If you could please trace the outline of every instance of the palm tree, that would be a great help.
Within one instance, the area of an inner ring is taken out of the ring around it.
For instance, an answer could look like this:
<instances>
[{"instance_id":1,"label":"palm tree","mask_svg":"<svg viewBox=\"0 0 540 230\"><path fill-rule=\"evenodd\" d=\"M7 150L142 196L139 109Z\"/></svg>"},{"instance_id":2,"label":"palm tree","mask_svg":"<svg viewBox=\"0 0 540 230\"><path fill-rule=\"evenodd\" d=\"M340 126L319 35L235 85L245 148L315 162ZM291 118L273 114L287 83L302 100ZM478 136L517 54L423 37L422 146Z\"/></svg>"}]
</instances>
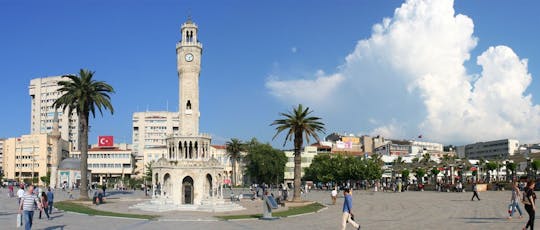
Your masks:
<instances>
[{"instance_id":1,"label":"palm tree","mask_svg":"<svg viewBox=\"0 0 540 230\"><path fill-rule=\"evenodd\" d=\"M309 138L312 137L319 142L318 132L325 132L324 123L320 122L321 118L310 116L313 111L306 107L304 108L302 104L299 104L297 108L293 108L293 111L288 113L279 113L283 118L274 121L270 126L276 125L276 133L273 138L274 139L283 131L287 130L287 132L284 143L284 147L287 142L293 140L294 146L294 190L293 201L300 201L301 199L300 195L301 177L301 149L305 139L309 144Z\"/></svg>"},{"instance_id":2,"label":"palm tree","mask_svg":"<svg viewBox=\"0 0 540 230\"><path fill-rule=\"evenodd\" d=\"M64 111L71 115L74 110L79 118L79 145L81 153L81 178L80 195L81 199L88 199L88 186L87 175L88 167L87 163L88 153L88 136L89 118L90 112L95 117L96 108L102 114L103 109L109 110L113 115L114 109L111 103L109 94L115 92L113 87L102 81L97 81L92 79L94 72L92 71L81 69L78 75L65 75L61 77L69 79L58 82L58 84L61 88L57 90L63 94L52 104L55 109L61 108Z\"/></svg>"},{"instance_id":3,"label":"palm tree","mask_svg":"<svg viewBox=\"0 0 540 230\"><path fill-rule=\"evenodd\" d=\"M237 174L237 169L236 171L238 161L240 161L241 157L241 152L244 151L244 145L241 140L234 138L230 139L232 140L226 143L226 149L228 157L230 157L232 165L233 170L232 177L232 185L236 185L237 183L236 181L237 177L236 172Z\"/></svg>"}]
</instances>

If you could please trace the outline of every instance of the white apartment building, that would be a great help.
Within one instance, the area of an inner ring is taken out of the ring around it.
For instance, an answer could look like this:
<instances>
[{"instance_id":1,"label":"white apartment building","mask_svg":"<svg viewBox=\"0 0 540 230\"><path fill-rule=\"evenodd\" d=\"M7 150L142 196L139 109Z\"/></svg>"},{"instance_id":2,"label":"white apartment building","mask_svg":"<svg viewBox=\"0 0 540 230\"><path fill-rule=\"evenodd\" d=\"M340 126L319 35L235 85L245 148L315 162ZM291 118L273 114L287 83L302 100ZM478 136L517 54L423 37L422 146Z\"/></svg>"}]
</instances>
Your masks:
<instances>
[{"instance_id":1,"label":"white apartment building","mask_svg":"<svg viewBox=\"0 0 540 230\"><path fill-rule=\"evenodd\" d=\"M132 135L133 153L138 162L136 163L138 166L136 171L134 174L139 177L145 174L147 163L157 160L167 153L167 145L166 138L170 135L178 135L180 123L178 112L158 111L149 111L145 112L134 112L132 122L133 131ZM138 167L142 165L145 167Z\"/></svg>"},{"instance_id":2,"label":"white apartment building","mask_svg":"<svg viewBox=\"0 0 540 230\"><path fill-rule=\"evenodd\" d=\"M510 156L513 156L519 148L519 141L512 139L504 139L500 140L490 141L484 142L480 142L472 144L465 145L465 156L469 159L477 159L477 160L482 158L487 160L492 159L506 159Z\"/></svg>"},{"instance_id":3,"label":"white apartment building","mask_svg":"<svg viewBox=\"0 0 540 230\"><path fill-rule=\"evenodd\" d=\"M416 141L411 141L411 149L410 154L419 157L424 154L428 153L432 155L439 154L443 153L443 145L439 143L428 142Z\"/></svg>"},{"instance_id":4,"label":"white apartment building","mask_svg":"<svg viewBox=\"0 0 540 230\"><path fill-rule=\"evenodd\" d=\"M3 173L3 165L2 167L3 162L4 146L5 139L0 139L0 173Z\"/></svg>"},{"instance_id":5,"label":"white apartment building","mask_svg":"<svg viewBox=\"0 0 540 230\"><path fill-rule=\"evenodd\" d=\"M305 168L307 168L311 165L312 161L314 158L318 153L318 147L316 146L305 146L302 153L301 154L301 166L302 170L301 175L303 178ZM294 151L285 151L285 154L288 160L285 166L284 179L286 183L292 183L294 179Z\"/></svg>"},{"instance_id":6,"label":"white apartment building","mask_svg":"<svg viewBox=\"0 0 540 230\"><path fill-rule=\"evenodd\" d=\"M52 105L61 95L57 90L61 87L56 84L60 81L68 79L59 76L55 76L53 77L37 78L30 80L29 90L29 94L31 98L31 134L50 133L53 129L53 119L55 110ZM79 150L79 145L78 128L79 130L78 118L74 112L72 117L62 111L58 111L59 119L59 127L61 135L61 139L67 140L72 143L73 150Z\"/></svg>"},{"instance_id":7,"label":"white apartment building","mask_svg":"<svg viewBox=\"0 0 540 230\"><path fill-rule=\"evenodd\" d=\"M233 172L232 161L227 152L225 145L210 145L210 156L215 159L219 161L224 169L223 174L225 179L226 178L231 181L224 181L225 185L228 182L232 183L233 179ZM236 169L236 185L242 185L245 180L244 175L245 163L242 161L237 162ZM247 152L241 152L242 157L245 157L247 154Z\"/></svg>"},{"instance_id":8,"label":"white apartment building","mask_svg":"<svg viewBox=\"0 0 540 230\"><path fill-rule=\"evenodd\" d=\"M111 178L115 178L119 179L125 177L129 177L133 174L134 164L134 160L133 153L128 144L116 144L112 147L101 147L94 145L88 150L88 170L91 171L91 181L100 183L101 185L104 179ZM70 153L70 158L80 158L80 151L74 151Z\"/></svg>"}]
</instances>

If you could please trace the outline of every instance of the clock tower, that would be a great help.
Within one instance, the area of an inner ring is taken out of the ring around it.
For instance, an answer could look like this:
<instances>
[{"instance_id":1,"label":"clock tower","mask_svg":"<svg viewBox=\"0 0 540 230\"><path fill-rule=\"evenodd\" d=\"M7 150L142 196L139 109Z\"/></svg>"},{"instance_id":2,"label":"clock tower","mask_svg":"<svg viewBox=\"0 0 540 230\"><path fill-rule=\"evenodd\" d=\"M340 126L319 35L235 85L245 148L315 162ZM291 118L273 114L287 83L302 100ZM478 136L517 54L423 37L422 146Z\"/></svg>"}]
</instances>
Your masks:
<instances>
[{"instance_id":1,"label":"clock tower","mask_svg":"<svg viewBox=\"0 0 540 230\"><path fill-rule=\"evenodd\" d=\"M198 39L198 28L196 24L192 22L190 16L187 21L181 27L182 39L176 44L177 62L177 66L179 81L179 104L180 126L180 134L184 136L194 136L199 134L199 119L200 115L199 108L199 81L202 49L202 45Z\"/></svg>"}]
</instances>

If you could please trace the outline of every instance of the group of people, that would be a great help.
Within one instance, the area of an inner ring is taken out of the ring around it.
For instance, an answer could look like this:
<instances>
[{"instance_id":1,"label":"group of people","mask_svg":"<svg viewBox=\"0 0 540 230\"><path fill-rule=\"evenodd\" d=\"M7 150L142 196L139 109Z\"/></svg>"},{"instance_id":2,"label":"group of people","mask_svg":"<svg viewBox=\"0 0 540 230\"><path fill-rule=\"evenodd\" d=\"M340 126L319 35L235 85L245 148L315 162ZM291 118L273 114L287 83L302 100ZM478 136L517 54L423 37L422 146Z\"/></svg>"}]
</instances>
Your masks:
<instances>
[{"instance_id":1,"label":"group of people","mask_svg":"<svg viewBox=\"0 0 540 230\"><path fill-rule=\"evenodd\" d=\"M54 194L49 187L46 192L40 188L36 189L33 185L28 185L25 191L25 186L21 184L20 188L17 192L18 198L18 213L21 214L23 219L25 230L28 230L32 228L34 212L35 210L39 210L39 220L44 212L46 216L49 221L51 219L50 214L52 214L53 207L54 201Z\"/></svg>"},{"instance_id":2,"label":"group of people","mask_svg":"<svg viewBox=\"0 0 540 230\"><path fill-rule=\"evenodd\" d=\"M517 209L519 213L521 219L523 214L519 204L521 200L529 216L528 220L525 227L523 228L524 230L529 228L534 230L535 214L536 209L535 205L536 195L534 191L535 187L535 181L529 181L525 187L523 193L519 188L517 183L513 183L512 188L512 193L510 201L509 210L509 215L508 219L512 219L513 215Z\"/></svg>"}]
</instances>

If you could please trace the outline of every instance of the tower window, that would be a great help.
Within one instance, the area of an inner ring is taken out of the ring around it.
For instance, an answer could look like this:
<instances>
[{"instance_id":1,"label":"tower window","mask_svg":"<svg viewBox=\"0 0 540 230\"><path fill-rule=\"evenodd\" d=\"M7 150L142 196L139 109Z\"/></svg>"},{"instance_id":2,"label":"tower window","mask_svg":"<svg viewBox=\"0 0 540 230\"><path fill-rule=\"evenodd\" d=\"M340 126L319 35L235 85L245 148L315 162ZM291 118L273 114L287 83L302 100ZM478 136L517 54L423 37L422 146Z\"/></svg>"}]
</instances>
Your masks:
<instances>
[{"instance_id":1,"label":"tower window","mask_svg":"<svg viewBox=\"0 0 540 230\"><path fill-rule=\"evenodd\" d=\"M191 110L191 104L190 100L188 100L186 106L186 110Z\"/></svg>"}]
</instances>

